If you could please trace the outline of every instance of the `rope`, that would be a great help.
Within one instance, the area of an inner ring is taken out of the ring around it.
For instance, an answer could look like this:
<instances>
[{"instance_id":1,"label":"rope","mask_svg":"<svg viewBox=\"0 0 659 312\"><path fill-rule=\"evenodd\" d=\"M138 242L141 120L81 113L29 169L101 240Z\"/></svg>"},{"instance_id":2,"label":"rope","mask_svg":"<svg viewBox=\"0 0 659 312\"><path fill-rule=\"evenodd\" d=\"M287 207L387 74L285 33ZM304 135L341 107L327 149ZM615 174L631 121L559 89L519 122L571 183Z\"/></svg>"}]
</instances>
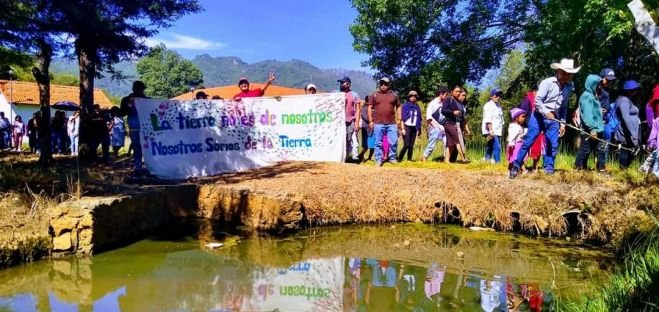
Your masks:
<instances>
[{"instance_id":1,"label":"rope","mask_svg":"<svg viewBox=\"0 0 659 312\"><path fill-rule=\"evenodd\" d=\"M616 147L621 150L625 150L630 152L634 154L635 155L639 153L643 146L634 149L626 147L623 147L622 144L617 144L617 145L605 140L595 137L590 136L590 133L587 132L580 128L563 121L557 119L553 119L556 121L572 129L579 131L580 133L588 135L588 138L585 140L593 139L606 144L610 146Z\"/></svg>"}]
</instances>

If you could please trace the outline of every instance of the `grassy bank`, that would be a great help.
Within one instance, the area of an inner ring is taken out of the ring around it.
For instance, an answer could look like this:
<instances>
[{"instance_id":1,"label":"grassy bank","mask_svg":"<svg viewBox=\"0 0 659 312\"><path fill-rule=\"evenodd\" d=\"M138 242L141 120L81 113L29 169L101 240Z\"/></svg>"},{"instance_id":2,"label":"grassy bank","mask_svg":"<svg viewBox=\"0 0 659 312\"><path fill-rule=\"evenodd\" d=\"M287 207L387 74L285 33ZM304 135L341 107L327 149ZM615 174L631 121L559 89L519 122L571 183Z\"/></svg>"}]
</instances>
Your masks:
<instances>
[{"instance_id":1,"label":"grassy bank","mask_svg":"<svg viewBox=\"0 0 659 312\"><path fill-rule=\"evenodd\" d=\"M470 164L461 164L460 166L478 171L483 170L497 172L503 174L507 174L507 164L505 152L505 137L502 138L501 164L492 164L480 161L484 158L486 142L485 138L480 135L480 129L476 129L475 134L467 138L466 142L467 152L467 157L471 160ZM656 183L657 181L653 176L649 176L637 170L647 155L645 152L640 152L636 157L630 168L625 170L621 169L618 162L616 152L610 152L607 156L607 162L606 167L609 175L618 181L637 185L648 183ZM399 166L409 168L450 168L451 166L436 164L443 159L444 153L444 147L442 143L438 142L435 149L429 158L434 161L424 163L420 161L428 141L427 133L424 130L423 134L417 138L414 146L413 161L409 162L404 160ZM555 162L556 170L561 171L572 171L573 169L577 153L576 149L569 146L561 140L559 152ZM595 156L592 152L588 163L590 167L594 169L595 165ZM403 145L402 139L398 141L398 151L400 151ZM542 158L539 164L540 169L542 169ZM531 167L531 162L529 159L527 166Z\"/></svg>"},{"instance_id":2,"label":"grassy bank","mask_svg":"<svg viewBox=\"0 0 659 312\"><path fill-rule=\"evenodd\" d=\"M560 306L560 311L576 312L622 311L655 311L659 310L659 270L659 228L655 227L652 231L641 234L628 243L624 249L624 256L615 273L611 275L608 282L592 296L588 296L581 301L563 302Z\"/></svg>"}]
</instances>

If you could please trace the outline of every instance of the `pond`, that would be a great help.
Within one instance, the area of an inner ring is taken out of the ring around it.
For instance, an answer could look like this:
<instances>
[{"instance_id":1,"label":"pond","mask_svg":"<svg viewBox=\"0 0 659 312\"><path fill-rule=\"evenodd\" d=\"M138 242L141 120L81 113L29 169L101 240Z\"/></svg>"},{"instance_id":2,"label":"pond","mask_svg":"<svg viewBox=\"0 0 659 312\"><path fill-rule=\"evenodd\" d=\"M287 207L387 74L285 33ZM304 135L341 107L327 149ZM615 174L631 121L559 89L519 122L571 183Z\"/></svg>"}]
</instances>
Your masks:
<instances>
[{"instance_id":1,"label":"pond","mask_svg":"<svg viewBox=\"0 0 659 312\"><path fill-rule=\"evenodd\" d=\"M578 246L563 240L534 239L514 235L475 231L449 226L408 224L330 227L309 229L285 236L235 236L207 222L187 222L172 226L151 238L89 258L45 260L0 271L0 311L508 311L508 305L513 305L520 311L549 311L559 301L586 295L602 284L612 260L607 252ZM210 250L207 244L222 241L224 246Z\"/></svg>"}]
</instances>

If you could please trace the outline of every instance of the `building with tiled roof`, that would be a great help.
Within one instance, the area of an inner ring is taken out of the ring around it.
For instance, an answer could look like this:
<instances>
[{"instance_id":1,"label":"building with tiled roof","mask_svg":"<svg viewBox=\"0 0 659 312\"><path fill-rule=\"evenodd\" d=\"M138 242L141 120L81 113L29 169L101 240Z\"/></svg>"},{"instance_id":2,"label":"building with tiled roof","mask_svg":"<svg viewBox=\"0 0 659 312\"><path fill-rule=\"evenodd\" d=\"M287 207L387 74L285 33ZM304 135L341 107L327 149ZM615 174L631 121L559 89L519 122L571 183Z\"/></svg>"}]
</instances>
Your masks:
<instances>
[{"instance_id":1,"label":"building with tiled roof","mask_svg":"<svg viewBox=\"0 0 659 312\"><path fill-rule=\"evenodd\" d=\"M225 86L201 89L197 89L192 92L186 93L173 98L173 100L189 100L194 99L196 92L202 91L208 95L209 99L214 96L219 96L225 99L232 99L234 95L240 92L239 86L235 85ZM271 85L266 89L264 97L295 95L304 95L304 89L291 88L273 85ZM263 88L265 84L259 83L250 83L250 89Z\"/></svg>"},{"instance_id":2,"label":"building with tiled roof","mask_svg":"<svg viewBox=\"0 0 659 312\"><path fill-rule=\"evenodd\" d=\"M16 115L20 115L25 121L31 118L33 113L39 110L39 89L37 83L33 82L18 81L0 80L0 111L5 112L5 117L13 119ZM80 91L79 87L73 86L69 86L50 84L50 105L62 101L68 101L79 104ZM109 108L113 106L112 102L101 89L94 88L94 103L98 104L102 107ZM55 109L51 109L51 115L54 115Z\"/></svg>"}]
</instances>

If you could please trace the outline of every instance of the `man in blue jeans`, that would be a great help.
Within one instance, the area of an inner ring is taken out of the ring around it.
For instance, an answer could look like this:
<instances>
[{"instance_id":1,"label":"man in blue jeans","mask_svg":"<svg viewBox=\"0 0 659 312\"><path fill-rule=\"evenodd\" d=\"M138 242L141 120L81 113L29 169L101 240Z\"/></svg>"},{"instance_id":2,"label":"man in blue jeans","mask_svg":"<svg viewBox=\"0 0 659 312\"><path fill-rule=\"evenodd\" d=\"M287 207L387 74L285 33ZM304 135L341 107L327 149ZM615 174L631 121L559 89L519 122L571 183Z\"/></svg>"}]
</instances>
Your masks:
<instances>
[{"instance_id":1,"label":"man in blue jeans","mask_svg":"<svg viewBox=\"0 0 659 312\"><path fill-rule=\"evenodd\" d=\"M140 124L137 111L135 107L135 98L148 98L144 93L146 86L142 81L135 81L132 88L133 92L121 100L120 111L122 116L127 116L127 122L129 129L129 134L131 142L131 145L134 151L134 174L142 174L142 150L140 142Z\"/></svg>"},{"instance_id":2,"label":"man in blue jeans","mask_svg":"<svg viewBox=\"0 0 659 312\"><path fill-rule=\"evenodd\" d=\"M547 147L543 160L543 164L545 173L550 174L554 173L554 163L558 150L559 139L565 132L565 123L567 112L567 106L572 87L569 83L573 75L579 71L580 67L574 67L574 61L571 59L563 59L558 63L552 63L551 68L555 70L556 75L542 81L539 86L535 100L535 109L528 122L528 131L520 150L509 174L510 179L516 178L518 174L529 149L541 132L544 130Z\"/></svg>"},{"instance_id":3,"label":"man in blue jeans","mask_svg":"<svg viewBox=\"0 0 659 312\"><path fill-rule=\"evenodd\" d=\"M444 128L442 124L444 117L441 113L441 109L445 100L448 96L448 88L442 86L438 88L437 97L428 104L426 111L426 117L428 129L428 143L423 153L422 161L427 161L427 158L434 152L437 140L442 140L444 149L446 149L446 137ZM444 151L444 158L447 153Z\"/></svg>"},{"instance_id":4,"label":"man in blue jeans","mask_svg":"<svg viewBox=\"0 0 659 312\"><path fill-rule=\"evenodd\" d=\"M378 91L374 92L369 98L368 106L369 128L373 129L375 137L375 160L378 167L382 166L384 161L383 156L383 136L386 134L390 148L388 156L389 162L393 164L397 163L397 154L398 126L402 127L402 118L401 103L397 94L391 90L391 82L389 78L385 77L379 80L379 86Z\"/></svg>"},{"instance_id":5,"label":"man in blue jeans","mask_svg":"<svg viewBox=\"0 0 659 312\"><path fill-rule=\"evenodd\" d=\"M484 161L499 164L501 161L501 146L500 142L503 131L504 120L502 108L500 104L500 101L503 94L501 90L495 88L490 93L490 100L483 106L482 134L487 140Z\"/></svg>"}]
</instances>

